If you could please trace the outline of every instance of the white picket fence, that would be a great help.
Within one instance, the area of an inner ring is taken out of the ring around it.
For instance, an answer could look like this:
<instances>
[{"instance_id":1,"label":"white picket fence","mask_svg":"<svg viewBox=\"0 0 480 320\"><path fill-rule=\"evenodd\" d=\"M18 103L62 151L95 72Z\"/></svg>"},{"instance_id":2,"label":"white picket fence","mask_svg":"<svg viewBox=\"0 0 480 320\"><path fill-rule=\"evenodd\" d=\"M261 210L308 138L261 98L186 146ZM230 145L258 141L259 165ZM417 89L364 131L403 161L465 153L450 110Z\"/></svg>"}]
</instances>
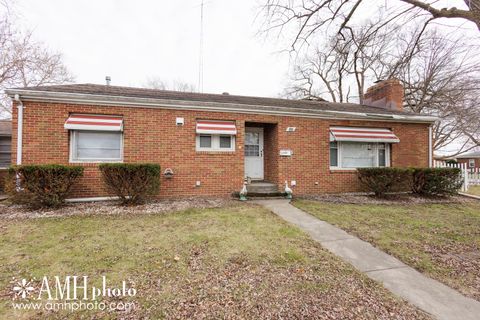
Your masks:
<instances>
[{"instance_id":1,"label":"white picket fence","mask_svg":"<svg viewBox=\"0 0 480 320\"><path fill-rule=\"evenodd\" d=\"M455 164L451 163L447 163L444 161L434 161L434 167L439 168L448 167L453 168L457 168L461 169L461 173L463 180L462 191L466 192L470 185L480 185L480 168L468 168L467 163L459 163Z\"/></svg>"}]
</instances>

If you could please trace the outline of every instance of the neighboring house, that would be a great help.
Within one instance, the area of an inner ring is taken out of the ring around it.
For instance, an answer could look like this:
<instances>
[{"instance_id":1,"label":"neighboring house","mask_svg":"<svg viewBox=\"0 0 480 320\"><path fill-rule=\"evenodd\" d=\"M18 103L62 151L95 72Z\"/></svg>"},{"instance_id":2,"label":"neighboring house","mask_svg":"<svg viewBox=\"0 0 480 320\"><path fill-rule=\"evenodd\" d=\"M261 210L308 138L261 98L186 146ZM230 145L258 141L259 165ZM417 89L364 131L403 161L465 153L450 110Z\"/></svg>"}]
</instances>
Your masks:
<instances>
[{"instance_id":1,"label":"neighboring house","mask_svg":"<svg viewBox=\"0 0 480 320\"><path fill-rule=\"evenodd\" d=\"M97 164L103 162L153 162L173 171L173 177L162 176L160 197L199 196L226 196L240 190L246 177L254 181L265 181L282 190L286 180L296 194L308 194L352 192L361 190L356 173L356 167L409 166L429 166L432 161L431 126L435 118L402 111L402 87L396 79L378 83L367 91L365 98L372 106L344 103L252 97L223 94L203 94L89 84L80 84L9 89L7 93L15 99L13 113L13 161L25 164L54 163L83 165L86 173L75 190L76 197L95 197L108 195L103 186ZM18 121L22 121L22 144L17 146ZM17 147L21 148L21 160L16 161Z\"/></svg>"},{"instance_id":2,"label":"neighboring house","mask_svg":"<svg viewBox=\"0 0 480 320\"><path fill-rule=\"evenodd\" d=\"M11 163L11 149L12 133L11 120L0 120L0 191L3 191L3 187L6 175L7 175L7 169Z\"/></svg>"},{"instance_id":3,"label":"neighboring house","mask_svg":"<svg viewBox=\"0 0 480 320\"><path fill-rule=\"evenodd\" d=\"M471 169L475 169L479 168L480 170L480 151L476 151L478 152L472 152L457 156L456 158L457 162L467 164L467 168Z\"/></svg>"}]
</instances>

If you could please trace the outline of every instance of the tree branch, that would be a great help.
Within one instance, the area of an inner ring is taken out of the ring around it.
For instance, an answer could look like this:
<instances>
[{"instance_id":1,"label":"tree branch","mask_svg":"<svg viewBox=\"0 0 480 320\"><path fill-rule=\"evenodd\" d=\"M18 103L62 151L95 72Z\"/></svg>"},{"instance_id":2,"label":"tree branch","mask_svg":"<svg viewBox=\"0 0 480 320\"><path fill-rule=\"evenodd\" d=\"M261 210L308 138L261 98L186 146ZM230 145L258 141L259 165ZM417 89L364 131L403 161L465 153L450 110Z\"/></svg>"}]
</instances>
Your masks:
<instances>
[{"instance_id":1,"label":"tree branch","mask_svg":"<svg viewBox=\"0 0 480 320\"><path fill-rule=\"evenodd\" d=\"M480 18L478 6L476 9L472 4L470 10L464 10L458 9L454 7L448 9L444 8L439 9L435 8L430 4L423 1L415 0L399 0L401 1L410 4L414 6L430 13L433 18L460 18L468 20L475 23L480 31ZM475 4L475 0L469 2L471 2Z\"/></svg>"}]
</instances>

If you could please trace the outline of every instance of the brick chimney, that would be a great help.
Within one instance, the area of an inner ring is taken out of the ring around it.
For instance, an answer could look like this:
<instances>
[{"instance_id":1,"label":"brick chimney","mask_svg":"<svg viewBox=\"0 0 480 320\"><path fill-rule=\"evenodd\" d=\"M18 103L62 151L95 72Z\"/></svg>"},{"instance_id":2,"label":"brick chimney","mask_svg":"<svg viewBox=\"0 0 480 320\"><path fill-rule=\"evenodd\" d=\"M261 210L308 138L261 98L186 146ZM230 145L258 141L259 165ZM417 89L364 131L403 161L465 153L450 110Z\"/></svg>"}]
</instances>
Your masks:
<instances>
[{"instance_id":1,"label":"brick chimney","mask_svg":"<svg viewBox=\"0 0 480 320\"><path fill-rule=\"evenodd\" d=\"M371 87L366 90L368 91L364 94L363 103L365 105L380 107L390 110L403 111L403 87L399 80L395 79L389 79L380 81Z\"/></svg>"}]
</instances>

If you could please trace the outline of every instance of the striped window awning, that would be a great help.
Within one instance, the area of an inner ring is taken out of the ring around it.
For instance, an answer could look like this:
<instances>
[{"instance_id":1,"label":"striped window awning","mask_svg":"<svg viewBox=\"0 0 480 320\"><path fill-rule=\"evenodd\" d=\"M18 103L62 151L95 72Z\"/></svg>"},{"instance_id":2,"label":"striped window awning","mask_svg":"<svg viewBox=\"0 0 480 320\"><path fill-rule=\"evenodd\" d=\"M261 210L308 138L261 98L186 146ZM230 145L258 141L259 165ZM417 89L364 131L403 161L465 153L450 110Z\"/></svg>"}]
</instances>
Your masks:
<instances>
[{"instance_id":1,"label":"striped window awning","mask_svg":"<svg viewBox=\"0 0 480 320\"><path fill-rule=\"evenodd\" d=\"M399 143L400 141L398 137L390 130L385 128L374 128L352 127L330 127L330 141L339 141L362 142L371 142L394 143Z\"/></svg>"},{"instance_id":2,"label":"striped window awning","mask_svg":"<svg viewBox=\"0 0 480 320\"><path fill-rule=\"evenodd\" d=\"M197 120L196 125L196 134L214 134L235 135L237 134L235 122L231 121L201 120Z\"/></svg>"},{"instance_id":3,"label":"striped window awning","mask_svg":"<svg viewBox=\"0 0 480 320\"><path fill-rule=\"evenodd\" d=\"M64 128L68 130L81 130L104 131L123 131L123 118L116 116L101 115L81 114L71 114L64 124Z\"/></svg>"}]
</instances>

